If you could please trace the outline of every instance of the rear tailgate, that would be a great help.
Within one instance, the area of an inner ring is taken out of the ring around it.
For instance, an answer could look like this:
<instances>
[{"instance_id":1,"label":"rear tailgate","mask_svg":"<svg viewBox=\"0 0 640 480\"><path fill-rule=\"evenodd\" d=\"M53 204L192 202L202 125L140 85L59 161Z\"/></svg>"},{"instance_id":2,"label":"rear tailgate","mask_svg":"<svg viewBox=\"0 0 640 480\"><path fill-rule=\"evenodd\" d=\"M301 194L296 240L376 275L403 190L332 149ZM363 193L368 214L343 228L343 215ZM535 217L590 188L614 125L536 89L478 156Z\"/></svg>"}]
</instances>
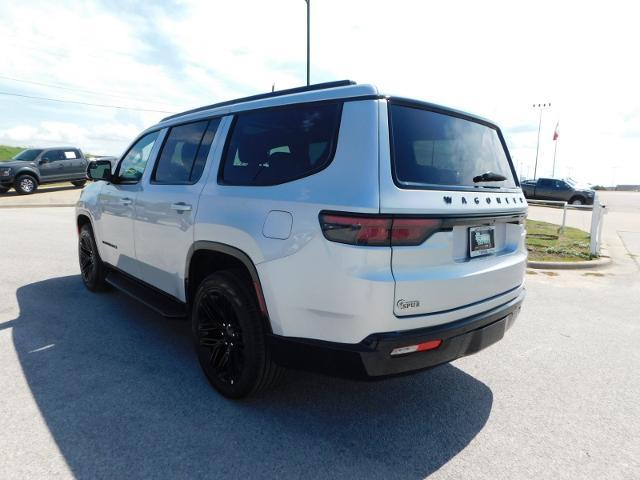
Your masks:
<instances>
[{"instance_id":1,"label":"rear tailgate","mask_svg":"<svg viewBox=\"0 0 640 480\"><path fill-rule=\"evenodd\" d=\"M400 216L441 218L441 228L418 246L392 246L392 271L395 281L394 314L399 317L441 313L466 307L503 296L506 301L517 294L523 283L526 265L525 231L524 226L527 204L517 184L501 134L495 125L456 112L438 111L394 103L380 102L380 213ZM476 181L475 177L486 172L505 177L503 181Z\"/></svg>"},{"instance_id":2,"label":"rear tailgate","mask_svg":"<svg viewBox=\"0 0 640 480\"><path fill-rule=\"evenodd\" d=\"M395 281L394 313L399 316L441 313L470 306L514 291L522 284L526 262L526 254L521 248L524 232L521 216L499 216L478 218L458 217L444 217L443 229L418 246L392 247L392 271ZM490 227L493 231L495 251L472 257L470 249L470 230L480 226Z\"/></svg>"}]
</instances>

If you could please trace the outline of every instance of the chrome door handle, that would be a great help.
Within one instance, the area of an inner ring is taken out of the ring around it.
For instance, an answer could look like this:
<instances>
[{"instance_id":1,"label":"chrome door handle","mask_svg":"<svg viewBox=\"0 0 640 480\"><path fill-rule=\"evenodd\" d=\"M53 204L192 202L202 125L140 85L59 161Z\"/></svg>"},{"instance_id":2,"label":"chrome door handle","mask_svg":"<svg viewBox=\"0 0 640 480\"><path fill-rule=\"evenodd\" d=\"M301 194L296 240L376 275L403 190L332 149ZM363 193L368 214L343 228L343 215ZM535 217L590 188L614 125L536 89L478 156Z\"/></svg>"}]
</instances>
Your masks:
<instances>
[{"instance_id":1,"label":"chrome door handle","mask_svg":"<svg viewBox=\"0 0 640 480\"><path fill-rule=\"evenodd\" d=\"M120 204L126 206L131 205L133 202L133 200L127 197L123 198L122 197L119 201Z\"/></svg>"},{"instance_id":2,"label":"chrome door handle","mask_svg":"<svg viewBox=\"0 0 640 480\"><path fill-rule=\"evenodd\" d=\"M173 203L171 206L172 209L181 212L191 211L192 210L192 206L183 202L179 202L177 203Z\"/></svg>"}]
</instances>

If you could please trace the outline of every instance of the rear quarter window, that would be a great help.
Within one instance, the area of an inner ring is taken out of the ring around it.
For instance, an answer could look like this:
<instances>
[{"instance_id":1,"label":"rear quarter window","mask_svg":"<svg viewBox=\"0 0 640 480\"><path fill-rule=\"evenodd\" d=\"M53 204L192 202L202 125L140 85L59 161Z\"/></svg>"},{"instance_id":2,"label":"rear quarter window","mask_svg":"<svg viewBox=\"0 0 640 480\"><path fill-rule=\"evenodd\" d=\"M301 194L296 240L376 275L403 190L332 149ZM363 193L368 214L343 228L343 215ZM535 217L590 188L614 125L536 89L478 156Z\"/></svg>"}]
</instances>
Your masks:
<instances>
[{"instance_id":1,"label":"rear quarter window","mask_svg":"<svg viewBox=\"0 0 640 480\"><path fill-rule=\"evenodd\" d=\"M332 102L291 106L241 113L236 116L226 149L219 178L221 183L233 185L262 186L281 184L313 174L325 168L332 160L336 147L343 103Z\"/></svg>"}]
</instances>

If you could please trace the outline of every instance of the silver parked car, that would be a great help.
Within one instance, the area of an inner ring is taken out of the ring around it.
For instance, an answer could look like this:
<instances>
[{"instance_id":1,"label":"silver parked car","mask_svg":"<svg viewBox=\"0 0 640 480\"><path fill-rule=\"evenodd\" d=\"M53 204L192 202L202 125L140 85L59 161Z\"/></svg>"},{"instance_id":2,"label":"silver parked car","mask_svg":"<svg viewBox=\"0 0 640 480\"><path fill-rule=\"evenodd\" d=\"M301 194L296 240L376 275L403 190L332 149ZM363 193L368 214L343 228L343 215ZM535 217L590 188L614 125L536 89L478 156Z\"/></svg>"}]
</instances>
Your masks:
<instances>
[{"instance_id":1,"label":"silver parked car","mask_svg":"<svg viewBox=\"0 0 640 480\"><path fill-rule=\"evenodd\" d=\"M94 162L88 173L97 182L85 188L76 208L81 276L90 291L114 285L168 316L189 316L198 359L209 381L222 394L236 399L253 393L271 383L283 366L360 378L380 377L428 368L478 351L501 339L516 318L524 297L526 204L500 129L486 119L421 101L384 95L373 86L344 81L277 92L208 106L171 116L143 132L128 148L113 173L108 162Z\"/></svg>"}]
</instances>

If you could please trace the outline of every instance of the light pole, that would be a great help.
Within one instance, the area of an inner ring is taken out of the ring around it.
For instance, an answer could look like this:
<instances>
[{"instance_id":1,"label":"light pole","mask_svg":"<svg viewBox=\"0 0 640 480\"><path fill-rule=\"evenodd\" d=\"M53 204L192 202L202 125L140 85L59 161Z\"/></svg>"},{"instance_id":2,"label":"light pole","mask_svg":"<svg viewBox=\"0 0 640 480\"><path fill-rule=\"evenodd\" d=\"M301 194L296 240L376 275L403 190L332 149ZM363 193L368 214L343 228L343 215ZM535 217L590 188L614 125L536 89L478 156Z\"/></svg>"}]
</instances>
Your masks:
<instances>
[{"instance_id":1,"label":"light pole","mask_svg":"<svg viewBox=\"0 0 640 480\"><path fill-rule=\"evenodd\" d=\"M533 104L533 108L539 108L540 110L539 124L537 142L536 151L536 155L534 169L534 174L533 178L535 181L537 174L537 169L539 149L540 137L541 123L543 110L548 107L551 107L551 103L546 103L542 104Z\"/></svg>"},{"instance_id":2,"label":"light pole","mask_svg":"<svg viewBox=\"0 0 640 480\"><path fill-rule=\"evenodd\" d=\"M311 85L310 84L310 0L305 0L307 8L307 57L306 76L307 86Z\"/></svg>"}]
</instances>

